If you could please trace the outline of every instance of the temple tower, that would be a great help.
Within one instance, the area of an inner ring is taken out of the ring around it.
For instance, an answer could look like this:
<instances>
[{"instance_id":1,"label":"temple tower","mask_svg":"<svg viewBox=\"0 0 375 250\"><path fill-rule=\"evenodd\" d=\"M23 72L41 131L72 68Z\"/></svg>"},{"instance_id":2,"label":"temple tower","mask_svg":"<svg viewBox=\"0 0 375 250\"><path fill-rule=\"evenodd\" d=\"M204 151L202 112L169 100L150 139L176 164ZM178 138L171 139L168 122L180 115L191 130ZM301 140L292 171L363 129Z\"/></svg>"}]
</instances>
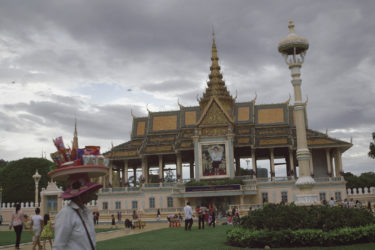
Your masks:
<instances>
[{"instance_id":1,"label":"temple tower","mask_svg":"<svg viewBox=\"0 0 375 250\"><path fill-rule=\"evenodd\" d=\"M227 114L232 118L234 114L234 109L235 101L228 91L224 81L222 80L223 76L220 71L219 61L218 54L215 41L215 35L213 32L212 52L209 79L206 90L202 97L199 101L201 111L203 111L207 106L209 102L212 97L216 97L224 109Z\"/></svg>"},{"instance_id":2,"label":"temple tower","mask_svg":"<svg viewBox=\"0 0 375 250\"><path fill-rule=\"evenodd\" d=\"M301 86L302 82L300 70L304 61L305 56L309 46L308 40L297 35L294 30L294 25L292 20L289 21L289 33L287 37L279 42L278 49L283 56L287 65L288 65L291 72L292 80L291 80L294 90L294 96L295 100L294 105L294 109L297 143L297 157L299 169L299 177L295 184L305 193L297 198L297 203L313 203L317 201L317 197L314 195L309 195L306 193L315 183L314 179L310 176L312 166L310 166L311 160L311 154L307 145L306 129L305 110L305 103L302 102L302 93Z\"/></svg>"}]
</instances>

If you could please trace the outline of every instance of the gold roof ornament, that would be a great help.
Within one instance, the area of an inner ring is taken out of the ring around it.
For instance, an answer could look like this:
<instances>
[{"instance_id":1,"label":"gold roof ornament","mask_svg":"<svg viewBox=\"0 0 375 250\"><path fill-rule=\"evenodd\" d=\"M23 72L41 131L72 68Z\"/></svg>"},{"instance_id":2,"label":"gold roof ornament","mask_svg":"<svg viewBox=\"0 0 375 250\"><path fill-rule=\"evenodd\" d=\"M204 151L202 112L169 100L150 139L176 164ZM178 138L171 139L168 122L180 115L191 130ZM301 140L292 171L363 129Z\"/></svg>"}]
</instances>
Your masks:
<instances>
[{"instance_id":1,"label":"gold roof ornament","mask_svg":"<svg viewBox=\"0 0 375 250\"><path fill-rule=\"evenodd\" d=\"M212 39L211 64L210 69L209 80L207 83L207 87L205 92L202 97L199 101L201 111L203 111L209 102L212 97L216 97L219 101L225 110L231 116L233 116L233 113L235 101L228 91L224 81L222 73L220 71L221 69L219 65L219 61L218 54L216 46L215 38L215 34L216 33L212 32Z\"/></svg>"},{"instance_id":2,"label":"gold roof ornament","mask_svg":"<svg viewBox=\"0 0 375 250\"><path fill-rule=\"evenodd\" d=\"M294 26L295 28L293 21L290 19L288 27L289 28L289 32L288 36L280 41L278 45L278 50L281 54L288 55L294 55L301 54L305 53L308 49L309 48L309 44L308 40L299 36L295 33Z\"/></svg>"},{"instance_id":3,"label":"gold roof ornament","mask_svg":"<svg viewBox=\"0 0 375 250\"><path fill-rule=\"evenodd\" d=\"M257 92L255 92L255 97L249 102L255 103L257 98Z\"/></svg>"},{"instance_id":4,"label":"gold roof ornament","mask_svg":"<svg viewBox=\"0 0 375 250\"><path fill-rule=\"evenodd\" d=\"M133 119L137 118L137 116L135 116L131 108L131 115Z\"/></svg>"}]
</instances>

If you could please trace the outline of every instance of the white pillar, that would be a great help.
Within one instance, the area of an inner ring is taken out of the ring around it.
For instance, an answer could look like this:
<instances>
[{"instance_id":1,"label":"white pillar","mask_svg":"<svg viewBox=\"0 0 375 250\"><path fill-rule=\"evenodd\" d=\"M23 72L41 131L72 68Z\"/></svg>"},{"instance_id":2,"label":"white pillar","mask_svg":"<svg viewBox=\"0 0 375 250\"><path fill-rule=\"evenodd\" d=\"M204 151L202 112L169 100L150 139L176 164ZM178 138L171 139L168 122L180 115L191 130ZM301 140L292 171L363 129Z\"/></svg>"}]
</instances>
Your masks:
<instances>
[{"instance_id":1,"label":"white pillar","mask_svg":"<svg viewBox=\"0 0 375 250\"><path fill-rule=\"evenodd\" d=\"M271 179L274 180L275 178L275 172L274 157L274 150L272 147L270 150L270 161L271 175Z\"/></svg>"},{"instance_id":2,"label":"white pillar","mask_svg":"<svg viewBox=\"0 0 375 250\"><path fill-rule=\"evenodd\" d=\"M332 174L332 162L331 158L330 149L326 149L325 151L326 153L327 169L328 174L331 178Z\"/></svg>"},{"instance_id":3,"label":"white pillar","mask_svg":"<svg viewBox=\"0 0 375 250\"><path fill-rule=\"evenodd\" d=\"M158 156L159 164L159 179L162 180L163 180L163 156L161 155Z\"/></svg>"},{"instance_id":4,"label":"white pillar","mask_svg":"<svg viewBox=\"0 0 375 250\"><path fill-rule=\"evenodd\" d=\"M252 168L255 174L256 172L257 174L256 156L256 153L254 148L251 149L252 163Z\"/></svg>"},{"instance_id":5,"label":"white pillar","mask_svg":"<svg viewBox=\"0 0 375 250\"><path fill-rule=\"evenodd\" d=\"M292 171L292 176L296 176L296 174L294 162L294 158L293 149L289 148L289 157L290 171Z\"/></svg>"},{"instance_id":6,"label":"white pillar","mask_svg":"<svg viewBox=\"0 0 375 250\"><path fill-rule=\"evenodd\" d=\"M178 178L176 179L181 180L182 178L182 161L181 152L178 152L176 155L176 168L177 176Z\"/></svg>"}]
</instances>

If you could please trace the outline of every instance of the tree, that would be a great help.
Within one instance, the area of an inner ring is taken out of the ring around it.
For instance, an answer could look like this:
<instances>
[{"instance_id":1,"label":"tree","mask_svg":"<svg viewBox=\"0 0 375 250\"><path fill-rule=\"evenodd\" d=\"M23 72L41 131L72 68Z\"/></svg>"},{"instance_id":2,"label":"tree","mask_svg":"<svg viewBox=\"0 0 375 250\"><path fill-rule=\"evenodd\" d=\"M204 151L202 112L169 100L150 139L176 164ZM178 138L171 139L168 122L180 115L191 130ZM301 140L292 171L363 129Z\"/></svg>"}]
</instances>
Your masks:
<instances>
[{"instance_id":1,"label":"tree","mask_svg":"<svg viewBox=\"0 0 375 250\"><path fill-rule=\"evenodd\" d=\"M368 152L368 156L374 159L375 159L375 132L373 133L372 134L373 142L370 143L369 147L370 151Z\"/></svg>"},{"instance_id":2,"label":"tree","mask_svg":"<svg viewBox=\"0 0 375 250\"><path fill-rule=\"evenodd\" d=\"M39 188L38 193L40 192L42 187L46 187L48 183L49 179L47 174L51 168L54 168L54 163L46 159L42 158L25 158L18 160L9 162L7 165L0 170L0 184L3 189L3 202L21 202L34 201L35 193L35 183L32 177L38 169L38 173L42 176L39 184Z\"/></svg>"},{"instance_id":3,"label":"tree","mask_svg":"<svg viewBox=\"0 0 375 250\"><path fill-rule=\"evenodd\" d=\"M343 174L344 178L347 182L346 184L346 188L356 188L371 187L375 186L375 173L371 172L362 173L360 176L356 176L349 172L347 172Z\"/></svg>"},{"instance_id":4,"label":"tree","mask_svg":"<svg viewBox=\"0 0 375 250\"><path fill-rule=\"evenodd\" d=\"M6 166L7 163L8 162L2 159L0 159L0 169Z\"/></svg>"}]
</instances>

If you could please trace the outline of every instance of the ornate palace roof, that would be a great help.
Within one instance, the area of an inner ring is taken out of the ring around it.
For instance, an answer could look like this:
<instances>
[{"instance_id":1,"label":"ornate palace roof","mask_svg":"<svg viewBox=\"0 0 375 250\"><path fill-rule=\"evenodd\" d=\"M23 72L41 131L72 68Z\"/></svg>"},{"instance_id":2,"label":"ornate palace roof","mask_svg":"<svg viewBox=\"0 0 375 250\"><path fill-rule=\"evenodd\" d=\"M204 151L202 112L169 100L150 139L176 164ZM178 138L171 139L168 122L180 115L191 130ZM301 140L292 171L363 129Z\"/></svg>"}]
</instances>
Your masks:
<instances>
[{"instance_id":1,"label":"ornate palace roof","mask_svg":"<svg viewBox=\"0 0 375 250\"><path fill-rule=\"evenodd\" d=\"M287 102L275 104L264 104L256 105L254 99L247 102L235 103L235 99L229 93L222 78L214 35L213 37L211 64L209 78L205 92L199 102L199 106L187 107L179 105L179 110L160 112L149 112L147 117L133 117L131 140L115 147L111 151L106 153L105 156L114 159L138 159L143 155L174 154L179 151L189 151L194 150L193 141L193 136L197 135L201 138L224 137L229 133L234 133L234 147L270 148L283 147L296 148L296 133L294 115L294 107ZM320 148L339 148L344 151L351 147L351 143L346 142L329 137L324 134L307 128L307 137L309 149Z\"/></svg>"}]
</instances>

